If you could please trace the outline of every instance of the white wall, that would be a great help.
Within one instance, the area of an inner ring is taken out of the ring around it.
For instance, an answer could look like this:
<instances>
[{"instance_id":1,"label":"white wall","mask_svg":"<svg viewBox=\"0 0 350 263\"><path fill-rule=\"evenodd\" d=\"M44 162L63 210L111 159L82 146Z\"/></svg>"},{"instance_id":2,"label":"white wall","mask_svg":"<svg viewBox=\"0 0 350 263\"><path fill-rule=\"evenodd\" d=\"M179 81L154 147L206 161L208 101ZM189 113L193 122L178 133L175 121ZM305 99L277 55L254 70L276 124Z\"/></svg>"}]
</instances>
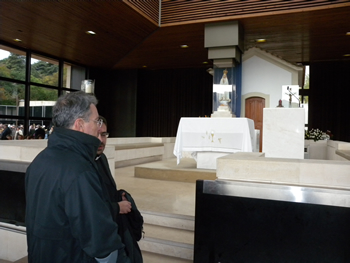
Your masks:
<instances>
[{"instance_id":1,"label":"white wall","mask_svg":"<svg viewBox=\"0 0 350 263\"><path fill-rule=\"evenodd\" d=\"M264 106L268 108L273 108L277 106L282 94L282 85L300 85L299 80L299 75L302 74L302 67L297 67L274 56L266 52L256 48L252 48L244 53L242 61L242 97L245 97L250 94L258 93L267 94L269 97L269 105ZM242 105L246 103L242 99ZM242 117L244 114L243 109L242 111Z\"/></svg>"}]
</instances>

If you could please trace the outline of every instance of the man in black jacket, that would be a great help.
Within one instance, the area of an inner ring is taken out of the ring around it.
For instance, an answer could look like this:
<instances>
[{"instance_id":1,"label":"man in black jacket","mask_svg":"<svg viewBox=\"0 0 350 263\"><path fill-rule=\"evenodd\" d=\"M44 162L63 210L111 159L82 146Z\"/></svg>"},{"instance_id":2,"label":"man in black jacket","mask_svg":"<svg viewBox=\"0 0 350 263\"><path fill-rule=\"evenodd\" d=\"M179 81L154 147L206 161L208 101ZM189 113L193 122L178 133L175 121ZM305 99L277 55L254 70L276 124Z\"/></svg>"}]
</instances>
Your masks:
<instances>
[{"instance_id":1,"label":"man in black jacket","mask_svg":"<svg viewBox=\"0 0 350 263\"><path fill-rule=\"evenodd\" d=\"M125 246L125 250L132 263L142 263L143 261L141 251L137 243L141 238L143 223L143 218L138 210L134 201L130 194L123 190L117 190L116 184L109 168L108 161L104 153L105 148L109 134L107 131L107 122L104 117L100 116L100 119L104 121L99 133L99 136L101 143L97 151L96 161L99 171L100 178L104 187L106 188L107 192L106 198L111 204L112 209L111 212L115 221L118 225L119 229L119 233Z\"/></svg>"},{"instance_id":2,"label":"man in black jacket","mask_svg":"<svg viewBox=\"0 0 350 263\"><path fill-rule=\"evenodd\" d=\"M42 263L109 262L129 262L124 251L124 246L118 233L118 226L114 221L110 213L111 209L110 204L106 201L105 196L98 173L98 168L94 160L100 141L98 137L102 124L96 107L97 101L94 96L79 91L69 93L63 96L59 97L53 109L53 122L55 129L48 141L48 145L33 161L27 170L25 182L26 198L26 223L28 250L28 262Z\"/></svg>"}]
</instances>

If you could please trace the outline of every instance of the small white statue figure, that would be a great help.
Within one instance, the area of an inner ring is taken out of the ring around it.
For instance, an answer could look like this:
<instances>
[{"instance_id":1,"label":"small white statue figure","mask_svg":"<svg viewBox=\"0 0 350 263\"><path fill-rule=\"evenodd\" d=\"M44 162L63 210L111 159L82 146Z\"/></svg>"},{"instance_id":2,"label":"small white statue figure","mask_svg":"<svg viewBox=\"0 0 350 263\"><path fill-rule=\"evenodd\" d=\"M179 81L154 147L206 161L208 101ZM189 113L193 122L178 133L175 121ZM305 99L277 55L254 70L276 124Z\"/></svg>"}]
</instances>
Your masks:
<instances>
[{"instance_id":1,"label":"small white statue figure","mask_svg":"<svg viewBox=\"0 0 350 263\"><path fill-rule=\"evenodd\" d=\"M228 72L226 68L223 72L223 75L220 81L220 84L223 85L229 85L228 78L227 79L227 74Z\"/></svg>"}]
</instances>

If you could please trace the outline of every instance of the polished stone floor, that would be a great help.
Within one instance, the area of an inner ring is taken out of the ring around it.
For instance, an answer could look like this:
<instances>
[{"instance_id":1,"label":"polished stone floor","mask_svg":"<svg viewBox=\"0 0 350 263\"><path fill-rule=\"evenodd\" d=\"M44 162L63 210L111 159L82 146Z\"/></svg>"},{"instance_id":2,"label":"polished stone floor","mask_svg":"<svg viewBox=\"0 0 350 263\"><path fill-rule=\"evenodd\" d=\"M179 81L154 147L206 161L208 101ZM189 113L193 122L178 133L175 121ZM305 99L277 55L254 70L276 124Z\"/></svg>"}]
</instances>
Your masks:
<instances>
[{"instance_id":1,"label":"polished stone floor","mask_svg":"<svg viewBox=\"0 0 350 263\"><path fill-rule=\"evenodd\" d=\"M195 212L195 183L169 181L150 179L138 178L134 177L134 166L130 166L126 167L118 168L115 171L117 187L119 189L124 189L132 195L137 205L139 210L149 211L163 213L168 213L194 216ZM164 165L158 162L154 164L158 167ZM173 159L173 165L176 169L176 159ZM169 161L163 164L169 166Z\"/></svg>"}]
</instances>

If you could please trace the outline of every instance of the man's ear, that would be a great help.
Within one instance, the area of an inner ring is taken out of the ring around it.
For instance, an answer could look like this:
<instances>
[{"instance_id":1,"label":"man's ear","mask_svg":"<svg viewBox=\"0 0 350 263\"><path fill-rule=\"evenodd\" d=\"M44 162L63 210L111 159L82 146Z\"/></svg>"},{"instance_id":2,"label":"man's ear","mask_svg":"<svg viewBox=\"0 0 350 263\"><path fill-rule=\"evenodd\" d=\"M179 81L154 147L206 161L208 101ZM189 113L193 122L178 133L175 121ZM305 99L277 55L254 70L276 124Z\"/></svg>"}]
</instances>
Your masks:
<instances>
[{"instance_id":1,"label":"man's ear","mask_svg":"<svg viewBox=\"0 0 350 263\"><path fill-rule=\"evenodd\" d=\"M80 132L84 132L84 120L80 118L79 118L77 119L76 119L73 126L73 130L80 131Z\"/></svg>"}]
</instances>

